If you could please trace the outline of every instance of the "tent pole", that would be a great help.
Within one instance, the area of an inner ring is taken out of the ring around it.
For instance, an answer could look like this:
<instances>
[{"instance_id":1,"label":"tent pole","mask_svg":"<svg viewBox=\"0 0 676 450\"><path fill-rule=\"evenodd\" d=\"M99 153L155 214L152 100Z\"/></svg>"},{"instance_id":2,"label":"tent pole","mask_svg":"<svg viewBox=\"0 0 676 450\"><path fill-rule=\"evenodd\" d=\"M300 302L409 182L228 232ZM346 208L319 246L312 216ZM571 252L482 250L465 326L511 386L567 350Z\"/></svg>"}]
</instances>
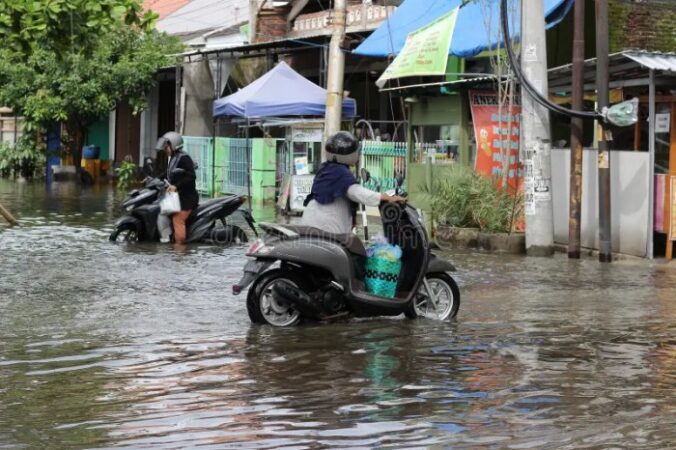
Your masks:
<instances>
[{"instance_id":1,"label":"tent pole","mask_svg":"<svg viewBox=\"0 0 676 450\"><path fill-rule=\"evenodd\" d=\"M247 117L247 124L245 133L246 139L247 161L247 184L249 203L249 207L252 211L252 204L253 200L251 196L251 152L250 133L249 129L250 125L250 121Z\"/></svg>"},{"instance_id":2,"label":"tent pole","mask_svg":"<svg viewBox=\"0 0 676 450\"><path fill-rule=\"evenodd\" d=\"M213 118L212 137L212 161L211 168L211 196L216 198L216 190L215 188L216 184L215 180L216 170L216 166L215 161L216 153L215 149L216 145L216 135L217 137L216 129L218 122L219 118Z\"/></svg>"}]
</instances>

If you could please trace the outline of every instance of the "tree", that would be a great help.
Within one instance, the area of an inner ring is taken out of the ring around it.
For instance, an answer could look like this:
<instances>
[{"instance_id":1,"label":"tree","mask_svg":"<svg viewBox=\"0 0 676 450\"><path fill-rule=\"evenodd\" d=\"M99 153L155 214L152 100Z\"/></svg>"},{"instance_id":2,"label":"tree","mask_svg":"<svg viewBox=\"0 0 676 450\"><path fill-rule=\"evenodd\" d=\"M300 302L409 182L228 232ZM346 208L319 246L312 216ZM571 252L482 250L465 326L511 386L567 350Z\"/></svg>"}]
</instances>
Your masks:
<instances>
[{"instance_id":1,"label":"tree","mask_svg":"<svg viewBox=\"0 0 676 450\"><path fill-rule=\"evenodd\" d=\"M27 130L46 129L49 123L56 121L64 123L69 139L70 150L78 168L86 128L93 122L107 115L121 99L128 98L137 113L142 109L145 94L153 82L153 76L159 68L171 64L171 59L168 55L180 52L181 46L177 39L153 30L154 13L141 13L139 0L101 0L97 2L82 0L5 0L0 6L0 35L8 43L0 52L0 104L10 107L27 120Z\"/></svg>"}]
</instances>

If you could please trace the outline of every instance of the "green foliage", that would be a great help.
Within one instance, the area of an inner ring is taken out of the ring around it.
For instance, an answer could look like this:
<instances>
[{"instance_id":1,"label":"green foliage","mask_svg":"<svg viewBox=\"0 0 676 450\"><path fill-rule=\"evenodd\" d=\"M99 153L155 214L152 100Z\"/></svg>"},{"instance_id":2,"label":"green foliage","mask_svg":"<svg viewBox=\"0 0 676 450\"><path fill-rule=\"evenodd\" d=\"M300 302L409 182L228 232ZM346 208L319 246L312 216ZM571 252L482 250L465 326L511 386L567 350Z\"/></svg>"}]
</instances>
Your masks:
<instances>
[{"instance_id":1,"label":"green foliage","mask_svg":"<svg viewBox=\"0 0 676 450\"><path fill-rule=\"evenodd\" d=\"M520 195L514 195L499 187L496 181L485 177L462 165L455 165L447 178L436 183L427 193L431 200L432 211L439 224L457 227L476 228L490 232L511 232L514 221L519 215L522 203Z\"/></svg>"},{"instance_id":2,"label":"green foliage","mask_svg":"<svg viewBox=\"0 0 676 450\"><path fill-rule=\"evenodd\" d=\"M0 51L0 103L12 107L33 122L44 123L55 120L84 125L108 114L122 97L140 100L151 85L154 73L169 62L165 54L176 50L173 40L165 35L154 32L143 34L131 29L125 29L101 37L99 45L88 58L78 53L70 53L59 57L48 50L36 49L27 60L22 61L21 56L6 50Z\"/></svg>"},{"instance_id":3,"label":"green foliage","mask_svg":"<svg viewBox=\"0 0 676 450\"><path fill-rule=\"evenodd\" d=\"M136 0L4 0L0 4L0 38L7 48L28 56L35 50L44 49L63 55L76 50L88 55L97 46L98 36L117 31L122 26L133 27L146 31L152 27L158 15L150 11L143 14L141 2Z\"/></svg>"},{"instance_id":4,"label":"green foliage","mask_svg":"<svg viewBox=\"0 0 676 450\"><path fill-rule=\"evenodd\" d=\"M122 161L121 166L114 170L118 177L117 188L121 190L125 190L129 188L133 182L137 179L138 167L132 162L126 161Z\"/></svg>"},{"instance_id":5,"label":"green foliage","mask_svg":"<svg viewBox=\"0 0 676 450\"><path fill-rule=\"evenodd\" d=\"M10 145L6 143L0 144L0 175L5 176L22 176L26 178L31 178L40 174L44 168L45 160L45 147L37 144L36 145L35 141L27 136L24 136L18 140L16 145Z\"/></svg>"},{"instance_id":6,"label":"green foliage","mask_svg":"<svg viewBox=\"0 0 676 450\"><path fill-rule=\"evenodd\" d=\"M45 129L53 120L65 123L70 139L70 148L75 156L79 153L87 126L110 112L121 99L127 98L139 113L144 97L153 82L153 76L160 68L171 64L172 60L167 55L179 53L182 47L178 39L152 30L155 13L142 14L140 0L4 0L0 5L0 36L4 44L0 51L0 105L11 107L14 111L23 116L29 129Z\"/></svg>"}]
</instances>

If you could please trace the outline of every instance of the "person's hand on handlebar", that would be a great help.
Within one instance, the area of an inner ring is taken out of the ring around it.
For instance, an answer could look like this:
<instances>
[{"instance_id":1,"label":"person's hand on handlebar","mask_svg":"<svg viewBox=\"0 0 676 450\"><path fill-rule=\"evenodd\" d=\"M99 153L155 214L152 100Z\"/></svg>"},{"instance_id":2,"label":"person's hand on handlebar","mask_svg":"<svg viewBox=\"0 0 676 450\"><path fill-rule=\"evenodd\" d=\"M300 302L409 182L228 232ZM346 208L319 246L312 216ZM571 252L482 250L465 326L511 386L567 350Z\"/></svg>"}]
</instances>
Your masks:
<instances>
[{"instance_id":1,"label":"person's hand on handlebar","mask_svg":"<svg viewBox=\"0 0 676 450\"><path fill-rule=\"evenodd\" d=\"M382 193L381 196L381 201L385 202L389 202L404 203L407 201L406 198L396 195L392 196Z\"/></svg>"}]
</instances>

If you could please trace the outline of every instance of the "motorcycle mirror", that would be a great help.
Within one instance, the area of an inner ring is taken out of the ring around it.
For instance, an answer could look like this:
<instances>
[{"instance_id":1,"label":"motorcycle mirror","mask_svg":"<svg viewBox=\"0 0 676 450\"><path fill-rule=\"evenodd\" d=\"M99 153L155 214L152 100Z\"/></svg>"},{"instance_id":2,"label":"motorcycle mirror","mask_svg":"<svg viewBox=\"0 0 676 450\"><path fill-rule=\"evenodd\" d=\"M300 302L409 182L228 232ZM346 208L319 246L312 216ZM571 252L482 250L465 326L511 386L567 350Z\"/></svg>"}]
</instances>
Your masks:
<instances>
[{"instance_id":1,"label":"motorcycle mirror","mask_svg":"<svg viewBox=\"0 0 676 450\"><path fill-rule=\"evenodd\" d=\"M404 176L402 172L401 171L397 171L395 175L395 178L398 189L399 188L403 185L404 180Z\"/></svg>"},{"instance_id":2,"label":"motorcycle mirror","mask_svg":"<svg viewBox=\"0 0 676 450\"><path fill-rule=\"evenodd\" d=\"M365 183L369 181L371 177L369 172L367 169L363 168L361 168L360 171L360 176L363 181Z\"/></svg>"}]
</instances>

